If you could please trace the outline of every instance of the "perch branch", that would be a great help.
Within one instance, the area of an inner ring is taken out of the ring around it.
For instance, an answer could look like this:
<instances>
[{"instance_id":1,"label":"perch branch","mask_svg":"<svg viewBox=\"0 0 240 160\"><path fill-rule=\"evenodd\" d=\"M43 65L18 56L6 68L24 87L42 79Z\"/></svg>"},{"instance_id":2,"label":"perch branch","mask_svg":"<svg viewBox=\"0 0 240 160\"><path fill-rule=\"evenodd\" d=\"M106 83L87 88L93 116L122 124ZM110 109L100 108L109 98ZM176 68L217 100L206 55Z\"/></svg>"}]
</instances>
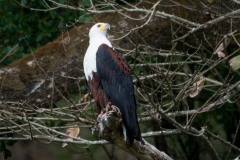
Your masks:
<instances>
[{"instance_id":1,"label":"perch branch","mask_svg":"<svg viewBox=\"0 0 240 160\"><path fill-rule=\"evenodd\" d=\"M99 123L94 130L96 135L98 134L99 135L110 142L126 151L141 160L170 160L173 158L169 157L166 153L160 151L152 145L143 139L144 143L136 141L134 141L133 145L129 146L124 139L124 138L119 129L121 125L121 114L119 110L116 106L111 105L107 105L106 108L106 112L102 114L99 115L98 119L98 123Z\"/></svg>"}]
</instances>

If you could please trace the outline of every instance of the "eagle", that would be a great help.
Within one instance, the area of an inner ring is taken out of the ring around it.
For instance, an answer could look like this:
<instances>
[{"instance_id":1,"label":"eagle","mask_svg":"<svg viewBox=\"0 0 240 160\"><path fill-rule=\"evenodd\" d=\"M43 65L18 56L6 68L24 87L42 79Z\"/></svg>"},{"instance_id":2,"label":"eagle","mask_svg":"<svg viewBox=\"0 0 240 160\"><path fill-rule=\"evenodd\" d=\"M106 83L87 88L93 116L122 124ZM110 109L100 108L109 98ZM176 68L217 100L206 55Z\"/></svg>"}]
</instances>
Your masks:
<instances>
[{"instance_id":1,"label":"eagle","mask_svg":"<svg viewBox=\"0 0 240 160\"><path fill-rule=\"evenodd\" d=\"M141 134L137 118L136 107L137 109L136 101L134 93L134 88L130 73L129 72L128 66L122 55L115 50L106 36L107 32L110 28L110 25L107 23L97 23L90 28L89 35L90 39L89 42L89 46L85 54L83 62L84 72L88 87L94 98L96 103L97 107L98 114L100 114L102 109L104 109L109 102L119 108L122 115L123 128L124 134L124 138L129 145L133 145L134 139L138 141L142 141Z\"/></svg>"}]
</instances>

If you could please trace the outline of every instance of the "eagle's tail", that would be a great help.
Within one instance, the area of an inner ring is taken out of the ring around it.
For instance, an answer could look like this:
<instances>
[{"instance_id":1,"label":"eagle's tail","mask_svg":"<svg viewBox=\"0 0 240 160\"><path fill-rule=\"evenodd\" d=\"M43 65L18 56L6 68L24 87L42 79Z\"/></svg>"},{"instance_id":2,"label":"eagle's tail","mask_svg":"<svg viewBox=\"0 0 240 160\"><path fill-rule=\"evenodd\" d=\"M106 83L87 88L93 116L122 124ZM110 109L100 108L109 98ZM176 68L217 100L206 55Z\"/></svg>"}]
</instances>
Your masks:
<instances>
[{"instance_id":1,"label":"eagle's tail","mask_svg":"<svg viewBox=\"0 0 240 160\"><path fill-rule=\"evenodd\" d=\"M129 118L127 123L125 124L128 125L124 127L126 127L127 143L130 145L132 145L134 141L134 139L138 141L142 141L143 143L142 139L140 129L137 118L137 114L135 114L137 113L133 114L132 113L131 118Z\"/></svg>"}]
</instances>

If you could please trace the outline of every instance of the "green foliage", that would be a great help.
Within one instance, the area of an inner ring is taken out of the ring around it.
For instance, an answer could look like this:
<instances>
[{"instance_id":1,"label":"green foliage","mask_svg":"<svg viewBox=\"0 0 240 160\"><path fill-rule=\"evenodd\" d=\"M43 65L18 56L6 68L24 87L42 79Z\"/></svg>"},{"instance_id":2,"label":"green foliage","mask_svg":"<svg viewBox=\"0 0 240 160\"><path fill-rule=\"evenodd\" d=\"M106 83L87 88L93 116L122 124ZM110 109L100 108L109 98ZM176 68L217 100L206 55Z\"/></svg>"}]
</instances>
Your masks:
<instances>
[{"instance_id":1,"label":"green foliage","mask_svg":"<svg viewBox=\"0 0 240 160\"><path fill-rule=\"evenodd\" d=\"M240 55L233 57L229 62L231 67L235 70L238 70L240 67Z\"/></svg>"},{"instance_id":2,"label":"green foliage","mask_svg":"<svg viewBox=\"0 0 240 160\"><path fill-rule=\"evenodd\" d=\"M57 37L66 27L66 25L71 24L76 22L75 19L79 22L86 21L90 18L89 17L83 16L83 12L66 9L57 9L46 12L42 12L30 10L30 8L34 8L43 9L47 8L45 3L43 1L31 0L8 1L0 0L0 31L1 35L0 44L0 60L9 52L11 51L13 47L17 44L19 46L17 50L13 55L8 57L0 66L5 65L17 59L34 50L38 47L45 44L50 41ZM64 0L60 0L57 2L65 2Z\"/></svg>"}]
</instances>

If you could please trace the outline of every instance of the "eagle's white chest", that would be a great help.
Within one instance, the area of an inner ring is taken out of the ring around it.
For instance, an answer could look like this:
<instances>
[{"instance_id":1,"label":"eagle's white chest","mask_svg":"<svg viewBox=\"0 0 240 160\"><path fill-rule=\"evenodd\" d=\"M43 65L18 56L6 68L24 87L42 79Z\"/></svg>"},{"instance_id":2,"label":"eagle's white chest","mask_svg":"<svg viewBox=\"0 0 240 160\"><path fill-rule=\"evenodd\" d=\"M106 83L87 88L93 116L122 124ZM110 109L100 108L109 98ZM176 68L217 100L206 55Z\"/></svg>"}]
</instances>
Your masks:
<instances>
[{"instance_id":1,"label":"eagle's white chest","mask_svg":"<svg viewBox=\"0 0 240 160\"><path fill-rule=\"evenodd\" d=\"M98 49L101 44L106 44L111 47L112 47L111 43L109 41L106 37L93 37L90 39L90 43L88 48L84 57L83 64L85 76L88 81L90 76L90 79L92 79L92 74L93 72L97 72L96 63L96 54Z\"/></svg>"}]
</instances>

